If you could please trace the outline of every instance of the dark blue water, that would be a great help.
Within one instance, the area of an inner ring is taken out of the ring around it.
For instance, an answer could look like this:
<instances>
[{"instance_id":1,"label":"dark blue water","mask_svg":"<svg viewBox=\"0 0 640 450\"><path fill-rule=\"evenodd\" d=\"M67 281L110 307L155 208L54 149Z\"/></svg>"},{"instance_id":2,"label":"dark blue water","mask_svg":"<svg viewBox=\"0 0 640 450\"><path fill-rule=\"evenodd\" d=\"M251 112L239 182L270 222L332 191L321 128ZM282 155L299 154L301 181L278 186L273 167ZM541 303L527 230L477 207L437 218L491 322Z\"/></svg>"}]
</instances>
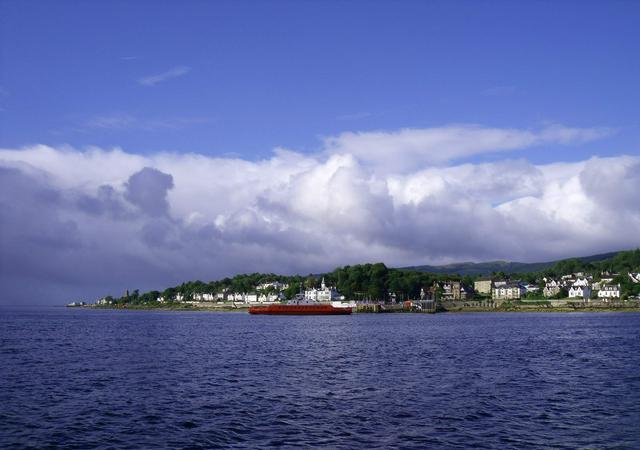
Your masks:
<instances>
[{"instance_id":1,"label":"dark blue water","mask_svg":"<svg viewBox=\"0 0 640 450\"><path fill-rule=\"evenodd\" d=\"M236 313L124 312L56 308L40 309L5 309L0 310L0 447L53 446L75 448L154 447L193 448L223 446L246 448L279 446L352 447L605 448L640 448L640 314L523 314L355 315L347 317L268 317Z\"/></svg>"}]
</instances>

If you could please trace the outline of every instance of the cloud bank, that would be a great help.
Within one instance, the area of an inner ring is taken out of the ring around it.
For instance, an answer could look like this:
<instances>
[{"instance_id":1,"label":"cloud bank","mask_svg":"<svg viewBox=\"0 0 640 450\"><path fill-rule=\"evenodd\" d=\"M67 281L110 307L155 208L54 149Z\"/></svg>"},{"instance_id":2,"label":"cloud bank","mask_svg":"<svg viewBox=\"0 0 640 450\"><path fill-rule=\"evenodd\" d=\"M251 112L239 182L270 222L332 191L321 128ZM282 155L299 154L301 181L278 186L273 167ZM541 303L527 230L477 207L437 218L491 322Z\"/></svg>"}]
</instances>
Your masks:
<instances>
[{"instance_id":1,"label":"cloud bank","mask_svg":"<svg viewBox=\"0 0 640 450\"><path fill-rule=\"evenodd\" d=\"M504 259L530 261L640 246L640 202L636 199L640 188L640 156L593 158L580 162L534 165L520 158L480 164L464 162L463 157L486 152L503 152L544 143L562 146L602 137L607 131L556 127L535 131L456 126L421 130L402 130L390 133L348 133L326 140L324 150L312 155L277 148L269 159L254 161L189 154L161 153L143 156L117 149L78 149L42 146L0 150L0 280L3 286L2 303L90 299L110 293L118 294L127 289L161 288L190 279L209 280L242 272L263 271L287 273L319 272L345 264L382 261L392 266L470 260Z\"/></svg>"}]
</instances>

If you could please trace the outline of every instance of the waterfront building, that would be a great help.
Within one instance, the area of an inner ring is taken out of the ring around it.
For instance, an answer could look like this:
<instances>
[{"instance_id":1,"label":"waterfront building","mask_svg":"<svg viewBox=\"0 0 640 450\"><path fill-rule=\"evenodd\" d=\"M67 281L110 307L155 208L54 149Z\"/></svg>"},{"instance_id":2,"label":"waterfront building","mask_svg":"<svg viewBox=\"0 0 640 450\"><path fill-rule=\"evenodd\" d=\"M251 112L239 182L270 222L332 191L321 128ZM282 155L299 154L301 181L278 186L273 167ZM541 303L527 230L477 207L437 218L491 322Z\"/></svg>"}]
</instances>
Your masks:
<instances>
[{"instance_id":1,"label":"waterfront building","mask_svg":"<svg viewBox=\"0 0 640 450\"><path fill-rule=\"evenodd\" d=\"M447 281L442 284L443 293L442 294L442 300L448 300L452 301L463 300L467 299L468 294L461 282L457 281Z\"/></svg>"},{"instance_id":2,"label":"waterfront building","mask_svg":"<svg viewBox=\"0 0 640 450\"><path fill-rule=\"evenodd\" d=\"M305 300L323 302L339 301L344 299L344 296L339 293L334 287L328 287L325 282L324 278L323 276L320 289L313 288L309 289L304 292L304 296Z\"/></svg>"},{"instance_id":3,"label":"waterfront building","mask_svg":"<svg viewBox=\"0 0 640 450\"><path fill-rule=\"evenodd\" d=\"M509 300L520 299L526 292L523 286L518 283L505 283L505 284L498 287L494 287L492 290L492 300Z\"/></svg>"},{"instance_id":4,"label":"waterfront building","mask_svg":"<svg viewBox=\"0 0 640 450\"><path fill-rule=\"evenodd\" d=\"M560 293L561 287L560 282L556 281L557 280L549 279L550 280L545 279L545 286L543 289L543 295L546 297L551 297L556 295Z\"/></svg>"},{"instance_id":5,"label":"waterfront building","mask_svg":"<svg viewBox=\"0 0 640 450\"><path fill-rule=\"evenodd\" d=\"M288 288L290 284L284 283L282 283L278 281L275 281L271 282L267 282L259 284L256 288L258 291L267 289L272 288L277 291L282 291Z\"/></svg>"},{"instance_id":6,"label":"waterfront building","mask_svg":"<svg viewBox=\"0 0 640 450\"><path fill-rule=\"evenodd\" d=\"M588 280L583 278L577 280L573 282L569 290L568 294L569 298L579 298L588 299L591 294L591 289Z\"/></svg>"},{"instance_id":7,"label":"waterfront building","mask_svg":"<svg viewBox=\"0 0 640 450\"><path fill-rule=\"evenodd\" d=\"M602 298L606 299L613 298L620 298L620 285L618 284L615 285L611 284L601 285L601 289L598 292L598 298Z\"/></svg>"},{"instance_id":8,"label":"waterfront building","mask_svg":"<svg viewBox=\"0 0 640 450\"><path fill-rule=\"evenodd\" d=\"M248 304L253 303L272 303L284 299L283 293L276 294L252 293L233 293L235 294L230 294L227 298L232 301L236 302L240 302Z\"/></svg>"},{"instance_id":9,"label":"waterfront building","mask_svg":"<svg viewBox=\"0 0 640 450\"><path fill-rule=\"evenodd\" d=\"M491 294L493 285L493 280L489 278L483 278L476 280L474 283L474 291L480 294Z\"/></svg>"},{"instance_id":10,"label":"waterfront building","mask_svg":"<svg viewBox=\"0 0 640 450\"><path fill-rule=\"evenodd\" d=\"M193 300L201 302L212 302L216 300L216 294L210 293L194 293L192 297L193 297Z\"/></svg>"}]
</instances>

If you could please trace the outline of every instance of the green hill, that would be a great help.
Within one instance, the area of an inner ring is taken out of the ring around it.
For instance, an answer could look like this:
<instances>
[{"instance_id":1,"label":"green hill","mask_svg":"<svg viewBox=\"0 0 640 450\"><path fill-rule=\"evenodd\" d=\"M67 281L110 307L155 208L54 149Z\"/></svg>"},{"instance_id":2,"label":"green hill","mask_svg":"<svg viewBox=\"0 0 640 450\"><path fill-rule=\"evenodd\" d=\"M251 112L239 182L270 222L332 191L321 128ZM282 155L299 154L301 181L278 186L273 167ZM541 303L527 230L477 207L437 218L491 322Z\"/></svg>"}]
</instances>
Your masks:
<instances>
[{"instance_id":1,"label":"green hill","mask_svg":"<svg viewBox=\"0 0 640 450\"><path fill-rule=\"evenodd\" d=\"M402 270L435 273L442 273L479 276L488 276L495 272L514 273L527 273L538 272L554 266L562 260L557 260L553 261L530 263L499 261L494 261L477 263L469 262L456 263L444 265L428 265L414 266L399 268ZM588 256L584 257L574 258L586 263L606 260L615 257L619 252L608 253Z\"/></svg>"}]
</instances>

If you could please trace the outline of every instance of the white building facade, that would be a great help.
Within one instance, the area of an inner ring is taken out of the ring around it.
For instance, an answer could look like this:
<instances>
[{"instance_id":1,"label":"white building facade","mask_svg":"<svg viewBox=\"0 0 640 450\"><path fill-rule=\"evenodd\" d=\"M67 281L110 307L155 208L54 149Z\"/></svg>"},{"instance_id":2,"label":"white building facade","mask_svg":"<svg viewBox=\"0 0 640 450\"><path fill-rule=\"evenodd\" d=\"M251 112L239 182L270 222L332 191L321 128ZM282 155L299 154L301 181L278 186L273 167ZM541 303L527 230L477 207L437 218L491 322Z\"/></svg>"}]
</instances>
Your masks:
<instances>
[{"instance_id":1,"label":"white building facade","mask_svg":"<svg viewBox=\"0 0 640 450\"><path fill-rule=\"evenodd\" d=\"M602 285L600 290L598 292L598 298L608 299L615 298L620 298L620 285L606 284L608 285Z\"/></svg>"},{"instance_id":2,"label":"white building facade","mask_svg":"<svg viewBox=\"0 0 640 450\"><path fill-rule=\"evenodd\" d=\"M543 295L546 297L551 297L556 295L560 293L561 287L560 283L558 281L551 279L547 280L545 280L545 286L543 289Z\"/></svg>"},{"instance_id":3,"label":"white building facade","mask_svg":"<svg viewBox=\"0 0 640 450\"><path fill-rule=\"evenodd\" d=\"M492 299L497 300L509 300L520 299L525 294L526 290L521 285L517 284L506 284L497 287L492 288Z\"/></svg>"},{"instance_id":4,"label":"white building facade","mask_svg":"<svg viewBox=\"0 0 640 450\"><path fill-rule=\"evenodd\" d=\"M590 297L591 293L591 291L589 287L583 287L579 286L575 287L573 286L569 288L568 295L569 298L581 298L586 299Z\"/></svg>"},{"instance_id":5,"label":"white building facade","mask_svg":"<svg viewBox=\"0 0 640 450\"><path fill-rule=\"evenodd\" d=\"M322 302L342 301L344 298L335 288L326 286L325 281L323 276L320 289L313 288L311 289L305 290L304 295L305 300L311 301Z\"/></svg>"}]
</instances>

